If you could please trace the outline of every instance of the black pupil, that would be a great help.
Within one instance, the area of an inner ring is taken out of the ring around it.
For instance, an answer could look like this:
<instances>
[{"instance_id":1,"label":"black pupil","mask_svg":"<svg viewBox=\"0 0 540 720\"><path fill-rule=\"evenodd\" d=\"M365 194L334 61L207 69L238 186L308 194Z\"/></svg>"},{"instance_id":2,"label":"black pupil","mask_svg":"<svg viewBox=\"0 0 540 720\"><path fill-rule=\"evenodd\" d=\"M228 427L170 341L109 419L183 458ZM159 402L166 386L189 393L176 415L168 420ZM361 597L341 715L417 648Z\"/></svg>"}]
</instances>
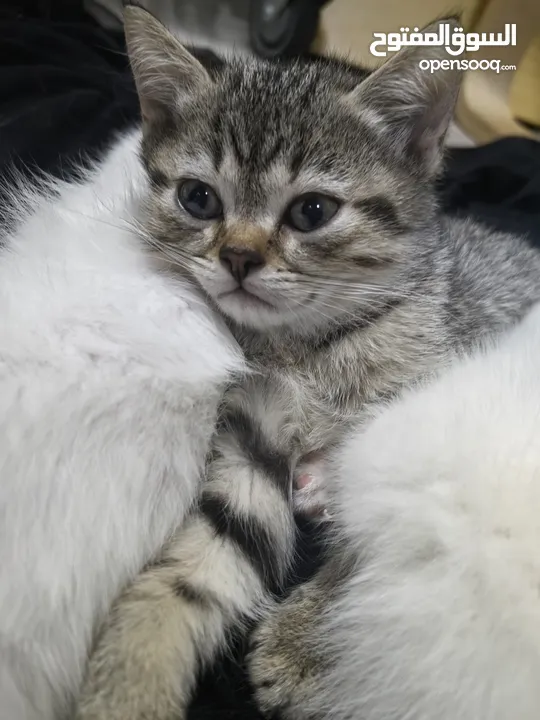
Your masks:
<instances>
[{"instance_id":1,"label":"black pupil","mask_svg":"<svg viewBox=\"0 0 540 720\"><path fill-rule=\"evenodd\" d=\"M207 187L201 184L198 184L189 191L187 199L188 203L194 205L201 210L205 210L210 203L210 193Z\"/></svg>"},{"instance_id":2,"label":"black pupil","mask_svg":"<svg viewBox=\"0 0 540 720\"><path fill-rule=\"evenodd\" d=\"M301 212L305 218L307 226L314 227L324 220L324 210L322 202L316 198L308 198L302 203Z\"/></svg>"}]
</instances>

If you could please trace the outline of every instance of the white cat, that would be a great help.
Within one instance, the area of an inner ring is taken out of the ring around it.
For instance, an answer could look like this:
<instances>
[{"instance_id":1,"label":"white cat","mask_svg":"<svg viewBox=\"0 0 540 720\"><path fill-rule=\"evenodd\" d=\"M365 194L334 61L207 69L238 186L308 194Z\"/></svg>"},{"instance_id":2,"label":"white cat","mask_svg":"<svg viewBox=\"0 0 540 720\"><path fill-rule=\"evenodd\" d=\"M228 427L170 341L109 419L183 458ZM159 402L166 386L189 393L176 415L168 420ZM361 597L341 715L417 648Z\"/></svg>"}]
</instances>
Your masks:
<instances>
[{"instance_id":1,"label":"white cat","mask_svg":"<svg viewBox=\"0 0 540 720\"><path fill-rule=\"evenodd\" d=\"M19 227L0 243L0 715L3 720L47 720L63 716L80 682L95 625L120 590L154 556L182 518L194 496L223 385L242 364L236 345L191 287L153 270L135 219L146 179L138 157L139 134L133 133L117 143L104 162L78 185L56 185L56 195L47 199L29 191L18 201Z\"/></svg>"},{"instance_id":2,"label":"white cat","mask_svg":"<svg viewBox=\"0 0 540 720\"><path fill-rule=\"evenodd\" d=\"M352 436L338 460L337 506L335 510L361 554L361 569L349 580L337 605L333 605L322 632L334 657L312 699L317 708L327 704L332 718L367 720L534 720L540 719L540 308L536 307L525 321L493 345L458 363L434 382L384 409L366 431Z\"/></svg>"}]
</instances>

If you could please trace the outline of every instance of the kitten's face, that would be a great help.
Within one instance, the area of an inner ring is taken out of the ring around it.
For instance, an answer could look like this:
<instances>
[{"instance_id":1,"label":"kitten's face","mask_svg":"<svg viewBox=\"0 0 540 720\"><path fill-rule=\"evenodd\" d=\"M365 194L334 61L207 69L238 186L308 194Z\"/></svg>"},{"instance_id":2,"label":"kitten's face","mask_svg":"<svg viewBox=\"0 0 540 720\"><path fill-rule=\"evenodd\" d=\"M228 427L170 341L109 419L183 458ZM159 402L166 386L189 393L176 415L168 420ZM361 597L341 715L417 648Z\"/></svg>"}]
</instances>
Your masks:
<instances>
[{"instance_id":1,"label":"kitten's face","mask_svg":"<svg viewBox=\"0 0 540 720\"><path fill-rule=\"evenodd\" d=\"M364 77L359 71L337 63L298 61L282 65L253 60L222 62L207 70L185 51L197 67L191 72L199 75L191 90L168 107L161 101L146 117L143 155L153 185L146 206L146 223L160 257L193 277L224 313L239 324L262 330L285 327L308 332L334 321L347 320L370 310L400 282L404 271L414 259L418 238L433 222L434 207L429 173L408 155L401 155L384 136L389 131L374 109L361 110L355 97Z\"/></svg>"}]
</instances>

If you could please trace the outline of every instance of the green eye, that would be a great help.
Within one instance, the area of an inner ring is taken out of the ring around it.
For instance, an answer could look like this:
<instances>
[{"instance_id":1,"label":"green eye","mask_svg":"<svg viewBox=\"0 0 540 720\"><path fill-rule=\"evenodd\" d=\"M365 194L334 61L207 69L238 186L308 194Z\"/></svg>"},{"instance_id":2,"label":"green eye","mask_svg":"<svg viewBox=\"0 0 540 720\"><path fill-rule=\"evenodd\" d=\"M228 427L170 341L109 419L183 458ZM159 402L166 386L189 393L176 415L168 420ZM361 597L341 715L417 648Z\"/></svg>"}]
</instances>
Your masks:
<instances>
[{"instance_id":1,"label":"green eye","mask_svg":"<svg viewBox=\"0 0 540 720\"><path fill-rule=\"evenodd\" d=\"M195 179L189 179L182 182L178 187L178 199L181 205L189 214L198 219L207 220L215 219L222 216L223 209L222 204L216 192L207 184Z\"/></svg>"},{"instance_id":2,"label":"green eye","mask_svg":"<svg viewBox=\"0 0 540 720\"><path fill-rule=\"evenodd\" d=\"M306 233L313 231L323 226L331 220L337 212L340 206L339 202L331 197L319 194L312 193L301 196L293 201L286 212L285 221L291 227L301 232Z\"/></svg>"}]
</instances>

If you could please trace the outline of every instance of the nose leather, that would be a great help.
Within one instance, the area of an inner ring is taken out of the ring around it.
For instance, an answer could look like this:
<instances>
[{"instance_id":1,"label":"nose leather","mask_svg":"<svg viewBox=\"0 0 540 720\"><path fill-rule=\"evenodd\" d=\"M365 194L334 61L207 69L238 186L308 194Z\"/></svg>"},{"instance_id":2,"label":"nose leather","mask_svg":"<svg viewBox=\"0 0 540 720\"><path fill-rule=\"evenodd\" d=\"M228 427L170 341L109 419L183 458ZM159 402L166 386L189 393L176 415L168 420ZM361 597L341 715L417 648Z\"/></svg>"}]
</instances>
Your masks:
<instances>
[{"instance_id":1,"label":"nose leather","mask_svg":"<svg viewBox=\"0 0 540 720\"><path fill-rule=\"evenodd\" d=\"M219 256L221 262L224 267L228 269L232 276L240 283L245 279L252 270L261 267L265 264L264 257L259 251L251 249L231 246L225 246L220 249Z\"/></svg>"}]
</instances>

